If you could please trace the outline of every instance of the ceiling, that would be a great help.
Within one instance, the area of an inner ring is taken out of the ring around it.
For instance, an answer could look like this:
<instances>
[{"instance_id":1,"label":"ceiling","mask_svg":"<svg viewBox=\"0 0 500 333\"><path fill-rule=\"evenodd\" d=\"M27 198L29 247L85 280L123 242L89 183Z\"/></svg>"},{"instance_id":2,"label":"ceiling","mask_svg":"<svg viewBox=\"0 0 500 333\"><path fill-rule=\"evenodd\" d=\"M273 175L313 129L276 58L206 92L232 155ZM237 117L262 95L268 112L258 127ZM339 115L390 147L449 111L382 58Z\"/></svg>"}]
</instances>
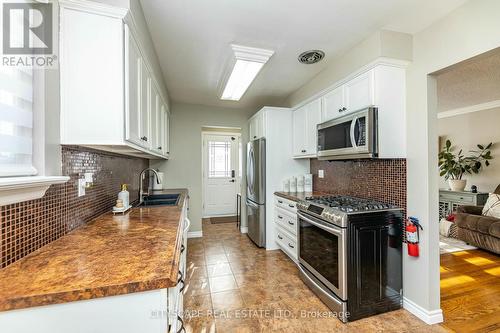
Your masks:
<instances>
[{"instance_id":1,"label":"ceiling","mask_svg":"<svg viewBox=\"0 0 500 333\"><path fill-rule=\"evenodd\" d=\"M304 1L286 0L140 0L164 76L170 99L177 102L241 108L251 108L263 105L283 105L286 97L311 79L326 67L333 59L381 28L410 33L419 31L466 1L462 0L311 0ZM218 85L226 62L230 54L230 43L275 50L274 54L240 101L221 101L218 97ZM310 49L320 49L326 52L326 58L317 64L305 65L298 63L297 58L300 53Z\"/></svg>"},{"instance_id":2,"label":"ceiling","mask_svg":"<svg viewBox=\"0 0 500 333\"><path fill-rule=\"evenodd\" d=\"M486 53L454 65L442 71L436 75L438 100L438 112L447 111L458 108L500 100L500 48L498 48Z\"/></svg>"}]
</instances>

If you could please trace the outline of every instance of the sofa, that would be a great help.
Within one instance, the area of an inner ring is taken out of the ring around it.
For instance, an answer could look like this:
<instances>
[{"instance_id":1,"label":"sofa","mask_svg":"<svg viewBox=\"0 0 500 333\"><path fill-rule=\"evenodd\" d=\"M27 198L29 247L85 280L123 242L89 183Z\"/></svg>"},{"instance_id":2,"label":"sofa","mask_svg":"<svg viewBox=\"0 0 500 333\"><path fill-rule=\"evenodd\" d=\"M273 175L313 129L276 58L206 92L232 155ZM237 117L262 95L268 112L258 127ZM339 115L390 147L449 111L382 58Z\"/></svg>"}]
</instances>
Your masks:
<instances>
[{"instance_id":1,"label":"sofa","mask_svg":"<svg viewBox=\"0 0 500 333\"><path fill-rule=\"evenodd\" d=\"M479 248L481 248L495 253L500 255L500 219L495 218L482 215L483 206L460 206L457 210L455 218L455 222L457 227L457 238ZM493 193L500 194L500 184Z\"/></svg>"}]
</instances>

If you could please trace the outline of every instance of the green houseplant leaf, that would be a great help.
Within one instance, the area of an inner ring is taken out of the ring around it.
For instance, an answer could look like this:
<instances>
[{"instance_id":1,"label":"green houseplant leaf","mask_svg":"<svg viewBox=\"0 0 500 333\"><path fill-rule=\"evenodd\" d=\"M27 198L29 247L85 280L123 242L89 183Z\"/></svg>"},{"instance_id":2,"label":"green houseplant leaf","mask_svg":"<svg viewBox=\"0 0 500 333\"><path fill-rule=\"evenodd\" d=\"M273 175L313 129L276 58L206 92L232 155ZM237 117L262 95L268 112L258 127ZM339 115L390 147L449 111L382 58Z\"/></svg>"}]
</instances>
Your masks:
<instances>
[{"instance_id":1,"label":"green houseplant leaf","mask_svg":"<svg viewBox=\"0 0 500 333\"><path fill-rule=\"evenodd\" d=\"M469 151L467 157L463 153L463 149L460 149L457 154L454 153L454 149L451 140L447 139L444 148L438 153L438 164L440 172L440 176L446 179L454 179L458 180L462 179L464 173L473 174L477 174L481 172L483 168L483 161L484 163L484 168L490 166L493 158L490 150L493 144L491 142L486 145L478 144L477 147L480 151L473 150Z\"/></svg>"}]
</instances>

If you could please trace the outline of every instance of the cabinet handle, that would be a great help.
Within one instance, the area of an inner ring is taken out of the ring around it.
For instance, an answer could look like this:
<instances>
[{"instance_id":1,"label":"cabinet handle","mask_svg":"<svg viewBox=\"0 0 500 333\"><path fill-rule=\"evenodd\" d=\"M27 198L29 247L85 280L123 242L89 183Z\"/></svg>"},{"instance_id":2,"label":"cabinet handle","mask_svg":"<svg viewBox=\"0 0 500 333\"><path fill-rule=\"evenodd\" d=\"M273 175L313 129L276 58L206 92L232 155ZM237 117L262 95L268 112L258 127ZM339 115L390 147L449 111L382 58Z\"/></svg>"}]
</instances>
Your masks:
<instances>
[{"instance_id":1,"label":"cabinet handle","mask_svg":"<svg viewBox=\"0 0 500 333\"><path fill-rule=\"evenodd\" d=\"M180 288L179 292L182 293L185 287L185 283L183 274L179 269L179 273L180 277L178 279L178 283L182 283L182 287Z\"/></svg>"},{"instance_id":2,"label":"cabinet handle","mask_svg":"<svg viewBox=\"0 0 500 333\"><path fill-rule=\"evenodd\" d=\"M258 136L253 136L254 139L258 138L256 137Z\"/></svg>"},{"instance_id":3,"label":"cabinet handle","mask_svg":"<svg viewBox=\"0 0 500 333\"><path fill-rule=\"evenodd\" d=\"M279 219L283 219L283 217L279 215L278 216Z\"/></svg>"},{"instance_id":4,"label":"cabinet handle","mask_svg":"<svg viewBox=\"0 0 500 333\"><path fill-rule=\"evenodd\" d=\"M184 325L184 322L182 318L178 315L177 318L178 322L179 320L181 324L181 326L177 332L176 333L186 332Z\"/></svg>"},{"instance_id":5,"label":"cabinet handle","mask_svg":"<svg viewBox=\"0 0 500 333\"><path fill-rule=\"evenodd\" d=\"M292 204L289 204L290 209L291 208L295 208L296 207Z\"/></svg>"},{"instance_id":6,"label":"cabinet handle","mask_svg":"<svg viewBox=\"0 0 500 333\"><path fill-rule=\"evenodd\" d=\"M288 224L293 226L295 224L292 222L288 221Z\"/></svg>"},{"instance_id":7,"label":"cabinet handle","mask_svg":"<svg viewBox=\"0 0 500 333\"><path fill-rule=\"evenodd\" d=\"M283 236L282 238L279 234L278 237L280 240L283 240Z\"/></svg>"},{"instance_id":8,"label":"cabinet handle","mask_svg":"<svg viewBox=\"0 0 500 333\"><path fill-rule=\"evenodd\" d=\"M284 201L278 200L278 203L282 204L283 202Z\"/></svg>"},{"instance_id":9,"label":"cabinet handle","mask_svg":"<svg viewBox=\"0 0 500 333\"><path fill-rule=\"evenodd\" d=\"M156 149L161 150L162 150L162 146L160 146Z\"/></svg>"},{"instance_id":10,"label":"cabinet handle","mask_svg":"<svg viewBox=\"0 0 500 333\"><path fill-rule=\"evenodd\" d=\"M344 107L343 106L342 111L346 111L347 109L348 108Z\"/></svg>"},{"instance_id":11,"label":"cabinet handle","mask_svg":"<svg viewBox=\"0 0 500 333\"><path fill-rule=\"evenodd\" d=\"M304 150L301 150L302 153L306 153L306 150L302 149Z\"/></svg>"},{"instance_id":12,"label":"cabinet handle","mask_svg":"<svg viewBox=\"0 0 500 333\"><path fill-rule=\"evenodd\" d=\"M143 136L142 138L141 136L141 140L146 141L148 141L148 138L145 136Z\"/></svg>"},{"instance_id":13,"label":"cabinet handle","mask_svg":"<svg viewBox=\"0 0 500 333\"><path fill-rule=\"evenodd\" d=\"M182 254L185 250L185 247L182 243L181 245L181 249L180 253Z\"/></svg>"},{"instance_id":14,"label":"cabinet handle","mask_svg":"<svg viewBox=\"0 0 500 333\"><path fill-rule=\"evenodd\" d=\"M292 244L288 243L288 245L290 248L294 248L294 246Z\"/></svg>"}]
</instances>

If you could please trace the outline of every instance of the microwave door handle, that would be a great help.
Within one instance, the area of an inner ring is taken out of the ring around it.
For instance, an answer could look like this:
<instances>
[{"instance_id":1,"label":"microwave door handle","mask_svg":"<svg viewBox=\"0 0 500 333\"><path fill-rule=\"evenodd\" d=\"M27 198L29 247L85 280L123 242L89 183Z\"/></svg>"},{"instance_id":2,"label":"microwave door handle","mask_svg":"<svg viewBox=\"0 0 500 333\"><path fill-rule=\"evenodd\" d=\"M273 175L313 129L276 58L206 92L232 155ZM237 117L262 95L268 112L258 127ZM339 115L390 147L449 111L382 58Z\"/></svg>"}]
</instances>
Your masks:
<instances>
[{"instance_id":1,"label":"microwave door handle","mask_svg":"<svg viewBox=\"0 0 500 333\"><path fill-rule=\"evenodd\" d=\"M357 143L355 136L355 130L358 119L358 117L354 117L351 123L350 130L350 137L353 148L356 149L358 148Z\"/></svg>"}]
</instances>

